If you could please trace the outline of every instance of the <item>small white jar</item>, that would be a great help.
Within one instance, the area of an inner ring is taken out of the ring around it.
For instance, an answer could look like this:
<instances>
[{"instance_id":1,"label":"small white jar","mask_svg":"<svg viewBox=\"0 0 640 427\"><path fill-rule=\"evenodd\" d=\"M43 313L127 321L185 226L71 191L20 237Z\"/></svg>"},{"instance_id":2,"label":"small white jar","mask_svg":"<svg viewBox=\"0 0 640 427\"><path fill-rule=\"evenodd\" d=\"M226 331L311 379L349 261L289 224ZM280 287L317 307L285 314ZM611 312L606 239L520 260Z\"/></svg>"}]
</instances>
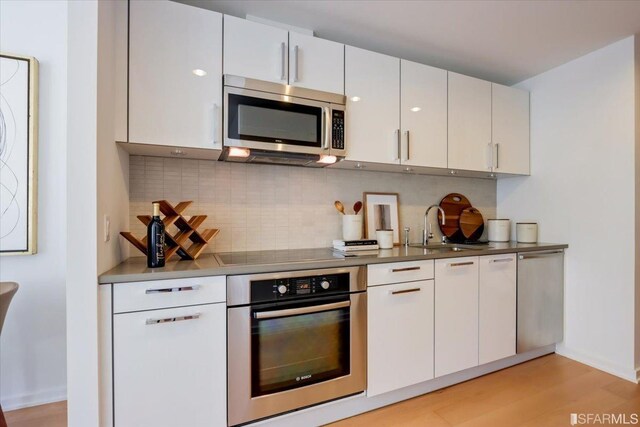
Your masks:
<instances>
[{"instance_id":1,"label":"small white jar","mask_svg":"<svg viewBox=\"0 0 640 427\"><path fill-rule=\"evenodd\" d=\"M521 223L516 223L516 234L518 243L536 243L537 241L538 227L537 223Z\"/></svg>"},{"instance_id":2,"label":"small white jar","mask_svg":"<svg viewBox=\"0 0 640 427\"><path fill-rule=\"evenodd\" d=\"M376 230L376 238L378 242L379 249L390 249L394 247L393 240L393 230Z\"/></svg>"},{"instance_id":3,"label":"small white jar","mask_svg":"<svg viewBox=\"0 0 640 427\"><path fill-rule=\"evenodd\" d=\"M488 240L494 242L508 242L510 239L510 229L511 227L509 219L488 219Z\"/></svg>"}]
</instances>

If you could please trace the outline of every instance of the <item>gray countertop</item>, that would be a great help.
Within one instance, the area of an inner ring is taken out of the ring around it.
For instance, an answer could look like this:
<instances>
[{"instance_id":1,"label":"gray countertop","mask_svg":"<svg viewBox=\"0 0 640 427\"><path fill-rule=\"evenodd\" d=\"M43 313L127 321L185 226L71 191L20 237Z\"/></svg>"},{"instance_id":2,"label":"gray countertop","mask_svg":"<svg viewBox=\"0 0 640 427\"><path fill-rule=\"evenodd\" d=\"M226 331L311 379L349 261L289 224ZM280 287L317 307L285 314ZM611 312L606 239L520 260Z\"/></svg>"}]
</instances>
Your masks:
<instances>
[{"instance_id":1,"label":"gray countertop","mask_svg":"<svg viewBox=\"0 0 640 427\"><path fill-rule=\"evenodd\" d=\"M437 250L412 247L396 247L392 249L380 250L375 255L345 256L336 253L330 248L261 251L206 254L194 261L173 260L166 263L165 267L156 269L147 269L145 257L132 257L99 276L99 284L105 284L209 276L262 273L282 271L364 265L369 264L447 258L451 258L544 250L563 249L568 248L568 244L540 243L530 244L511 242L501 243L491 242L487 244L474 246L476 248L458 252Z\"/></svg>"}]
</instances>

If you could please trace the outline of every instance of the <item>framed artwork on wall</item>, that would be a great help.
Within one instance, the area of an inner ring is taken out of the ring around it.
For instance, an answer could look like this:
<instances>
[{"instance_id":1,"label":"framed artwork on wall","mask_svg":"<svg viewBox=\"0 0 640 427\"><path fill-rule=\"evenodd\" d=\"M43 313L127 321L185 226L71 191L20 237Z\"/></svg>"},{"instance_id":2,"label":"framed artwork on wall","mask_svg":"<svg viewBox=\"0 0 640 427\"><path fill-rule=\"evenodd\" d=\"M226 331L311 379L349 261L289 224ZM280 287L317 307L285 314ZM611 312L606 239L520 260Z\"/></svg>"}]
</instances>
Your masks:
<instances>
[{"instance_id":1,"label":"framed artwork on wall","mask_svg":"<svg viewBox=\"0 0 640 427\"><path fill-rule=\"evenodd\" d=\"M38 119L38 63L35 58L11 54L0 53L0 255L36 254L37 232L37 141Z\"/></svg>"},{"instance_id":2,"label":"framed artwork on wall","mask_svg":"<svg viewBox=\"0 0 640 427\"><path fill-rule=\"evenodd\" d=\"M399 197L398 193L383 193L363 192L365 232L365 238L376 238L376 230L393 230L393 239L394 245L400 245L399 212Z\"/></svg>"}]
</instances>

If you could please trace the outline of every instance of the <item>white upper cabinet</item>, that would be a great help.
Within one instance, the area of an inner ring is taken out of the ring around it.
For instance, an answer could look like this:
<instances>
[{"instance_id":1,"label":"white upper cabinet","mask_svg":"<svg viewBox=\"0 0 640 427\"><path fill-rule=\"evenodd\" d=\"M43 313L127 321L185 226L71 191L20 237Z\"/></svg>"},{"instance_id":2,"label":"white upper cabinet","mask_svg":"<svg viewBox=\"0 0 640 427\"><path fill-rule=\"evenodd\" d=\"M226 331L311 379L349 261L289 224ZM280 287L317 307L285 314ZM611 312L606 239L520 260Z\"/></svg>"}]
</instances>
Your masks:
<instances>
[{"instance_id":1,"label":"white upper cabinet","mask_svg":"<svg viewBox=\"0 0 640 427\"><path fill-rule=\"evenodd\" d=\"M224 73L311 89L344 94L344 45L334 42L243 19L225 15L224 20Z\"/></svg>"},{"instance_id":2,"label":"white upper cabinet","mask_svg":"<svg viewBox=\"0 0 640 427\"><path fill-rule=\"evenodd\" d=\"M399 104L400 82L400 59L350 46L345 46L345 93L347 100L345 119L346 141L348 145L347 160L382 163L400 163L400 108Z\"/></svg>"},{"instance_id":3,"label":"white upper cabinet","mask_svg":"<svg viewBox=\"0 0 640 427\"><path fill-rule=\"evenodd\" d=\"M289 85L340 94L344 94L344 45L342 44L294 32L289 32Z\"/></svg>"},{"instance_id":4,"label":"white upper cabinet","mask_svg":"<svg viewBox=\"0 0 640 427\"><path fill-rule=\"evenodd\" d=\"M491 83L486 81L454 73L448 72L448 168L477 171L491 171L492 164L491 129L492 124L491 111Z\"/></svg>"},{"instance_id":5,"label":"white upper cabinet","mask_svg":"<svg viewBox=\"0 0 640 427\"><path fill-rule=\"evenodd\" d=\"M494 172L526 175L530 174L529 161L530 109L529 92L515 88L505 86L493 83L492 88L492 132Z\"/></svg>"},{"instance_id":6,"label":"white upper cabinet","mask_svg":"<svg viewBox=\"0 0 640 427\"><path fill-rule=\"evenodd\" d=\"M220 148L221 135L222 71L222 14L170 1L143 1L137 0L130 3L129 116L129 142L204 148Z\"/></svg>"},{"instance_id":7,"label":"white upper cabinet","mask_svg":"<svg viewBox=\"0 0 640 427\"><path fill-rule=\"evenodd\" d=\"M516 254L506 254L502 255L480 257L479 274L479 363L483 364L511 356L516 354Z\"/></svg>"},{"instance_id":8,"label":"white upper cabinet","mask_svg":"<svg viewBox=\"0 0 640 427\"><path fill-rule=\"evenodd\" d=\"M405 165L446 168L447 164L447 71L405 60L401 60L401 126L402 130L401 163Z\"/></svg>"},{"instance_id":9,"label":"white upper cabinet","mask_svg":"<svg viewBox=\"0 0 640 427\"><path fill-rule=\"evenodd\" d=\"M224 74L230 74L255 79L285 84L288 82L288 31L283 29L226 15L224 15Z\"/></svg>"}]
</instances>

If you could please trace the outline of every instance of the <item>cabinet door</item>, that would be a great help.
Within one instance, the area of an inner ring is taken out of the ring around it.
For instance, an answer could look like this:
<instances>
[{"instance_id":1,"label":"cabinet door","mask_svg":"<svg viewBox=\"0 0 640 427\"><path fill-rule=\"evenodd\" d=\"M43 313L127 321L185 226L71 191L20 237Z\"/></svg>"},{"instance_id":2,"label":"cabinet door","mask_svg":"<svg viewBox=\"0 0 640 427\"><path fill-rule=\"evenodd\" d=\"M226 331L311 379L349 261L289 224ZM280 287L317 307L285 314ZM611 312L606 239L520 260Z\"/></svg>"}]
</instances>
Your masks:
<instances>
[{"instance_id":1,"label":"cabinet door","mask_svg":"<svg viewBox=\"0 0 640 427\"><path fill-rule=\"evenodd\" d=\"M289 57L290 61L289 72L289 85L322 91L344 94L344 45L339 43L293 32L289 32Z\"/></svg>"},{"instance_id":2,"label":"cabinet door","mask_svg":"<svg viewBox=\"0 0 640 427\"><path fill-rule=\"evenodd\" d=\"M114 371L114 402L115 426L122 427L226 426L226 304L212 304L171 309L146 311L114 315L113 331ZM169 319L163 323L154 323L161 319Z\"/></svg>"},{"instance_id":3,"label":"cabinet door","mask_svg":"<svg viewBox=\"0 0 640 427\"><path fill-rule=\"evenodd\" d=\"M435 376L437 377L470 368L478 365L478 257L466 257L462 258L443 259L435 261Z\"/></svg>"},{"instance_id":4,"label":"cabinet door","mask_svg":"<svg viewBox=\"0 0 640 427\"><path fill-rule=\"evenodd\" d=\"M399 121L400 59L346 45L345 50L345 93L347 97L346 124L347 160L393 164L399 164Z\"/></svg>"},{"instance_id":5,"label":"cabinet door","mask_svg":"<svg viewBox=\"0 0 640 427\"><path fill-rule=\"evenodd\" d=\"M515 355L516 351L516 254L511 254L480 257L479 290L479 363L484 364L510 356Z\"/></svg>"},{"instance_id":6,"label":"cabinet door","mask_svg":"<svg viewBox=\"0 0 640 427\"><path fill-rule=\"evenodd\" d=\"M156 2L136 0L130 2L129 109L129 142L205 148L221 148L222 59L222 14L170 1Z\"/></svg>"},{"instance_id":7,"label":"cabinet door","mask_svg":"<svg viewBox=\"0 0 640 427\"><path fill-rule=\"evenodd\" d=\"M402 164L418 166L447 168L447 74L446 70L439 69L401 59L401 117L402 139Z\"/></svg>"},{"instance_id":8,"label":"cabinet door","mask_svg":"<svg viewBox=\"0 0 640 427\"><path fill-rule=\"evenodd\" d=\"M377 395L428 380L433 378L433 327L434 291L433 280L420 281L374 287L368 289L368 367L367 396Z\"/></svg>"},{"instance_id":9,"label":"cabinet door","mask_svg":"<svg viewBox=\"0 0 640 427\"><path fill-rule=\"evenodd\" d=\"M255 79L286 84L288 80L288 31L279 28L226 15L224 15L224 74L228 74Z\"/></svg>"},{"instance_id":10,"label":"cabinet door","mask_svg":"<svg viewBox=\"0 0 640 427\"><path fill-rule=\"evenodd\" d=\"M486 81L454 73L448 72L448 168L481 171L491 171L491 83Z\"/></svg>"},{"instance_id":11,"label":"cabinet door","mask_svg":"<svg viewBox=\"0 0 640 427\"><path fill-rule=\"evenodd\" d=\"M492 83L492 138L494 149L494 172L529 175L530 171L529 151L530 119L529 109L530 105L529 98L529 92L518 89Z\"/></svg>"}]
</instances>

